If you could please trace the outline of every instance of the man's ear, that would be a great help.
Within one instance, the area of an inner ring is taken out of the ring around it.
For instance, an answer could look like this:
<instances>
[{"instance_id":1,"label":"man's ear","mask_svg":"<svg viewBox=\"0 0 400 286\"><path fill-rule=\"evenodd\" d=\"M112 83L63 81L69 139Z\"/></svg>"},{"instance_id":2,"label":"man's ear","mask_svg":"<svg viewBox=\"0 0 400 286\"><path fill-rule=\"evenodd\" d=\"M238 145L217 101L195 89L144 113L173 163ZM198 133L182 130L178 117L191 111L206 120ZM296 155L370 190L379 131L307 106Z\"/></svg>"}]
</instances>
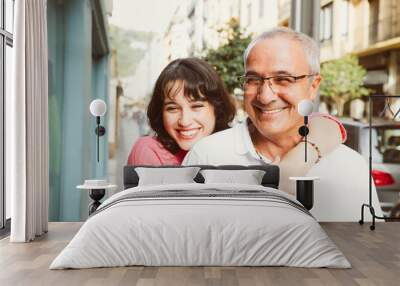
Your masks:
<instances>
[{"instance_id":1,"label":"man's ear","mask_svg":"<svg viewBox=\"0 0 400 286\"><path fill-rule=\"evenodd\" d=\"M310 86L310 99L313 100L316 98L317 94L322 78L319 74L318 74L314 76Z\"/></svg>"}]
</instances>

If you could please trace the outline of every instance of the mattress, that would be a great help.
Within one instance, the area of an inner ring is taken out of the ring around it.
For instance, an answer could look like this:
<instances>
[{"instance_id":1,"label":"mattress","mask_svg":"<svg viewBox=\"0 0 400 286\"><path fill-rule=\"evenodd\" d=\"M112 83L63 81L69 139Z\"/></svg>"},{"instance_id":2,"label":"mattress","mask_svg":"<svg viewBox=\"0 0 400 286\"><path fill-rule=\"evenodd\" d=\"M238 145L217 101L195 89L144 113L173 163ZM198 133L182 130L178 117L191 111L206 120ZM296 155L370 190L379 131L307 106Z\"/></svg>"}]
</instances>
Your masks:
<instances>
[{"instance_id":1,"label":"mattress","mask_svg":"<svg viewBox=\"0 0 400 286\"><path fill-rule=\"evenodd\" d=\"M83 225L75 236L50 265L50 269L109 267L137 265L152 266L277 266L350 268L350 264L342 253L330 239L312 215L298 202L291 196L283 192L272 188L254 185L224 184L205 184L192 183L186 184L143 186L131 188L116 194L105 201L99 208Z\"/></svg>"}]
</instances>

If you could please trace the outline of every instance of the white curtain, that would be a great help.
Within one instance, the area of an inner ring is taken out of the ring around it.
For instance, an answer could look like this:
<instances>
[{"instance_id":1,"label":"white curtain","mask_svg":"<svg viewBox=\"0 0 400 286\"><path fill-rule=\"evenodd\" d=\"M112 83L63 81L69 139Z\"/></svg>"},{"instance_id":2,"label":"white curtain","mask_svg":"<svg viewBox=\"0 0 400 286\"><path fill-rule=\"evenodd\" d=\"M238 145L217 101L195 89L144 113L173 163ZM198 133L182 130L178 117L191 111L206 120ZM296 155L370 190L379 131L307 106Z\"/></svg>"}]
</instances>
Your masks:
<instances>
[{"instance_id":1,"label":"white curtain","mask_svg":"<svg viewBox=\"0 0 400 286\"><path fill-rule=\"evenodd\" d=\"M48 191L49 187L48 156L48 55L46 9L46 0L16 0L14 11L14 64L12 88L14 93L6 100L6 161L7 167L6 178L7 186L11 191L11 231L10 242L26 242L30 241L46 232L48 228Z\"/></svg>"}]
</instances>

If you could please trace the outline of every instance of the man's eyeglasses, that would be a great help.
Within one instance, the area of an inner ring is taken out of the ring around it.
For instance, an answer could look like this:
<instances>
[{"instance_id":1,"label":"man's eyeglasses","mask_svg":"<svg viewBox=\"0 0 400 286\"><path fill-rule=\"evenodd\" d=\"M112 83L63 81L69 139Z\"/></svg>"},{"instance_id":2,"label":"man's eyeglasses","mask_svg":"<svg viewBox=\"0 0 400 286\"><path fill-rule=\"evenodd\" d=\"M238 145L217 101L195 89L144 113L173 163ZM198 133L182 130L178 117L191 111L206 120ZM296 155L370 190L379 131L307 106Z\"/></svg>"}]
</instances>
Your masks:
<instances>
[{"instance_id":1,"label":"man's eyeglasses","mask_svg":"<svg viewBox=\"0 0 400 286\"><path fill-rule=\"evenodd\" d=\"M304 75L296 76L286 75L267 77L263 77L255 75L245 75L238 78L245 92L254 93L260 93L261 89L264 84L264 81L267 81L268 85L271 89L273 93L281 92L285 92L292 88L295 83L300 80L306 78L311 77L317 74L310 74L308 75Z\"/></svg>"}]
</instances>

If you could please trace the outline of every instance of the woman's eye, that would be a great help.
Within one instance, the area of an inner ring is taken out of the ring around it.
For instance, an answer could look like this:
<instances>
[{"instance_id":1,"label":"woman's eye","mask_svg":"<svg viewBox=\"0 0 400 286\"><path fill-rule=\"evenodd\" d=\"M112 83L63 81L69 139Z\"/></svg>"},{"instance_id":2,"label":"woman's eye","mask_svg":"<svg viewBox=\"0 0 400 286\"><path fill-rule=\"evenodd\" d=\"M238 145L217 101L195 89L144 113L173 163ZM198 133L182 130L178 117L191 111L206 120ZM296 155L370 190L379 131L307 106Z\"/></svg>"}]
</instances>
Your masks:
<instances>
[{"instance_id":1,"label":"woman's eye","mask_svg":"<svg viewBox=\"0 0 400 286\"><path fill-rule=\"evenodd\" d=\"M202 104L197 104L190 106L195 109L201 108L205 106Z\"/></svg>"},{"instance_id":2,"label":"woman's eye","mask_svg":"<svg viewBox=\"0 0 400 286\"><path fill-rule=\"evenodd\" d=\"M169 106L171 107L166 107L166 111L171 112L177 111L177 108L175 107L173 107Z\"/></svg>"}]
</instances>

